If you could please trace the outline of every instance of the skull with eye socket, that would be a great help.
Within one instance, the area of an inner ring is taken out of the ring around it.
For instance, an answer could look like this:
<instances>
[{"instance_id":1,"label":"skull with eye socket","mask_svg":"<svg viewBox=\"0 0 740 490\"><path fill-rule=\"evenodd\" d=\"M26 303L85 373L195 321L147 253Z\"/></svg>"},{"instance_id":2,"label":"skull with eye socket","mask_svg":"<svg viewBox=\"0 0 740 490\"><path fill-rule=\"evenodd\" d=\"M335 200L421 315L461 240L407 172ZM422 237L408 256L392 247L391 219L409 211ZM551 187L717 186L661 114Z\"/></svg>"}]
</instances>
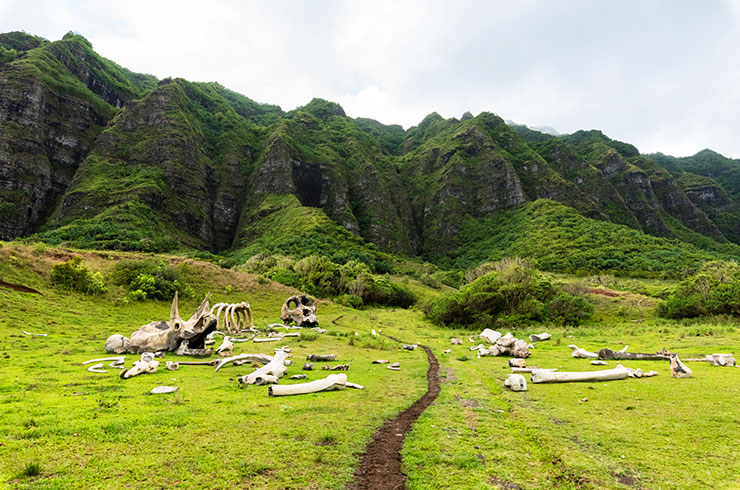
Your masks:
<instances>
[{"instance_id":1,"label":"skull with eye socket","mask_svg":"<svg viewBox=\"0 0 740 490\"><path fill-rule=\"evenodd\" d=\"M285 325L289 325L294 322L296 326L305 327L316 327L318 324L318 319L316 315L316 307L312 298L307 295L303 294L290 297L286 299L282 307L281 315L281 319Z\"/></svg>"}]
</instances>

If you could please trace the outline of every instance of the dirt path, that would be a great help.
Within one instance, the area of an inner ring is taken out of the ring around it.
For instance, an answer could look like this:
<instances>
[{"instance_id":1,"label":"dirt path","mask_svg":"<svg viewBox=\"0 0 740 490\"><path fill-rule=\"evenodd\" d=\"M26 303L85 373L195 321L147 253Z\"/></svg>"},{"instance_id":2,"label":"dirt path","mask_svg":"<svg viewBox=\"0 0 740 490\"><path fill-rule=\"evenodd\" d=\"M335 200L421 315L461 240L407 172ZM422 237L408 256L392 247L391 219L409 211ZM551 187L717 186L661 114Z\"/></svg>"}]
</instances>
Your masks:
<instances>
[{"instance_id":1,"label":"dirt path","mask_svg":"<svg viewBox=\"0 0 740 490\"><path fill-rule=\"evenodd\" d=\"M17 291L22 292L37 294L41 295L42 293L32 288L26 286L10 283L0 279L0 286Z\"/></svg>"},{"instance_id":2,"label":"dirt path","mask_svg":"<svg viewBox=\"0 0 740 490\"><path fill-rule=\"evenodd\" d=\"M401 456L400 452L407 434L416 420L437 397L440 391L439 363L429 347L422 346L428 356L429 366L427 373L428 387L427 392L407 409L394 418L386 421L366 447L365 452L361 457L360 464L355 473L355 480L349 489L356 490L404 490L407 476L401 471Z\"/></svg>"}]
</instances>

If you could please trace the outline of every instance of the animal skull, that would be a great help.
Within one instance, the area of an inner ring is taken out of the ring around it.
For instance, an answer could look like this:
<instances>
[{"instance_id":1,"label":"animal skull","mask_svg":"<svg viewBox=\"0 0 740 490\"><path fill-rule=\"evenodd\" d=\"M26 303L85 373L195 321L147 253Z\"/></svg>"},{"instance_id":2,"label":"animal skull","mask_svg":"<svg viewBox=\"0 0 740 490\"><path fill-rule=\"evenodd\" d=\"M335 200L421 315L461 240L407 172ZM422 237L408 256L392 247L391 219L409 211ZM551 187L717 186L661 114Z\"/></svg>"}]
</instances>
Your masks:
<instances>
[{"instance_id":1,"label":"animal skull","mask_svg":"<svg viewBox=\"0 0 740 490\"><path fill-rule=\"evenodd\" d=\"M297 326L304 327L314 327L318 325L318 320L316 314L316 307L313 300L308 296L303 294L301 295L292 296L286 300L282 307L281 315L281 319L287 326L293 321Z\"/></svg>"},{"instance_id":2,"label":"animal skull","mask_svg":"<svg viewBox=\"0 0 740 490\"><path fill-rule=\"evenodd\" d=\"M211 355L212 349L205 349L205 337L216 328L217 322L216 317L209 312L209 294L203 301L189 320L185 321L180 317L178 306L178 293L176 292L173 301L169 321L152 322L139 328L131 335L127 352L134 353L164 351L174 352L179 355ZM113 335L106 342L106 346L115 343L121 344L120 337Z\"/></svg>"}]
</instances>

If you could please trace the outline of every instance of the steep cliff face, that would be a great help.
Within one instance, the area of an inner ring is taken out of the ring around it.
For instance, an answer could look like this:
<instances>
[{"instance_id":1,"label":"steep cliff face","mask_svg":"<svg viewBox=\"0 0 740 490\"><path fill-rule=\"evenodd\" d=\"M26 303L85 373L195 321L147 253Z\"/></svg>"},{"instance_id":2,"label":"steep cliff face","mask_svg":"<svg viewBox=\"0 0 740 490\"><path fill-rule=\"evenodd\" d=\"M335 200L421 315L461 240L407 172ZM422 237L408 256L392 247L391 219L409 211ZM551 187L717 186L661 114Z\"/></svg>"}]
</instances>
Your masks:
<instances>
[{"instance_id":1,"label":"steep cliff face","mask_svg":"<svg viewBox=\"0 0 740 490\"><path fill-rule=\"evenodd\" d=\"M447 119L434 112L409 130L367 119L350 119L338 104L318 99L285 114L278 106L257 103L216 83L192 83L180 79L157 81L151 76L135 74L97 55L84 37L70 34L55 43L22 33L0 34L0 240L37 233L40 239L77 246L162 251L183 246L239 254L263 249L300 255L302 242L311 241L314 250L331 255L349 247L353 252L337 256L344 260L373 257L381 250L442 260L465 247L467 257L485 257L485 253L469 253L476 228L541 198L558 202L586 217L621 224L658 236L691 240L700 246L710 236L713 246L740 241L740 163L707 150L692 157L641 156L634 146L610 139L598 130L555 136L520 127L510 127L490 112ZM551 215L537 215L538 226Z\"/></svg>"},{"instance_id":2,"label":"steep cliff face","mask_svg":"<svg viewBox=\"0 0 740 490\"><path fill-rule=\"evenodd\" d=\"M0 43L6 41L5 48L20 49L14 58L0 65L0 190L0 239L10 239L32 233L50 213L103 128L116 112L116 108L98 95L103 93L110 99L116 99L120 105L143 88L135 86L95 54L82 36L68 36L64 40L51 43L29 36L15 36L0 38ZM73 73L63 62L74 58L77 70ZM85 74L85 83L78 77ZM89 89L88 85L94 86L96 92ZM70 51L77 54L67 56Z\"/></svg>"},{"instance_id":3,"label":"steep cliff face","mask_svg":"<svg viewBox=\"0 0 740 490\"><path fill-rule=\"evenodd\" d=\"M257 142L256 130L205 84L192 84L183 80L169 80L161 81L157 90L120 113L100 137L82 165L51 221L53 227L83 227L91 220L109 225L112 240L136 241L136 231L141 232L140 244L130 243L131 247L146 249L150 242L173 241L208 249L225 249L231 244L246 191L246 176L250 170ZM202 110L209 104L221 105L217 116Z\"/></svg>"}]
</instances>

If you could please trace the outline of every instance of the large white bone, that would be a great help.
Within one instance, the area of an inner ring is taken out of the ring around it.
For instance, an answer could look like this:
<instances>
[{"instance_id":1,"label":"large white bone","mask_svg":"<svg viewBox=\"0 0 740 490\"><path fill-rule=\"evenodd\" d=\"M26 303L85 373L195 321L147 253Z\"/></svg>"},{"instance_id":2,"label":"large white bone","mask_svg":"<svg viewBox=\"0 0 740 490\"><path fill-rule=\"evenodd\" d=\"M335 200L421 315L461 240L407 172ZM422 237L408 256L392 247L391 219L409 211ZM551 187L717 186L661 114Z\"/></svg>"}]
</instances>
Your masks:
<instances>
[{"instance_id":1,"label":"large white bone","mask_svg":"<svg viewBox=\"0 0 740 490\"><path fill-rule=\"evenodd\" d=\"M505 382L505 386L510 388L513 391L527 391L527 385L526 380L524 376L520 374L509 374Z\"/></svg>"},{"instance_id":2,"label":"large white bone","mask_svg":"<svg viewBox=\"0 0 740 490\"><path fill-rule=\"evenodd\" d=\"M223 367L229 364L237 361L254 362L258 362L266 364L273 360L273 357L265 354L240 354L238 355L221 359L216 362L215 367L215 371L219 370Z\"/></svg>"},{"instance_id":3,"label":"large white bone","mask_svg":"<svg viewBox=\"0 0 740 490\"><path fill-rule=\"evenodd\" d=\"M278 378L282 377L287 370L285 365L288 353L282 350L278 350L270 362L249 374L239 378L239 382L245 384L255 384L257 380L262 378L266 375L272 375Z\"/></svg>"},{"instance_id":4,"label":"large white bone","mask_svg":"<svg viewBox=\"0 0 740 490\"><path fill-rule=\"evenodd\" d=\"M347 377L344 373L330 375L323 379L307 383L288 385L271 385L268 389L269 396L279 396L296 395L328 391L340 390L344 389L347 383Z\"/></svg>"},{"instance_id":5,"label":"large white bone","mask_svg":"<svg viewBox=\"0 0 740 490\"><path fill-rule=\"evenodd\" d=\"M533 383L564 382L595 381L604 381L624 379L629 376L629 370L619 365L617 368L597 371L575 372L557 372L541 370L536 370L532 372L531 379Z\"/></svg>"}]
</instances>

